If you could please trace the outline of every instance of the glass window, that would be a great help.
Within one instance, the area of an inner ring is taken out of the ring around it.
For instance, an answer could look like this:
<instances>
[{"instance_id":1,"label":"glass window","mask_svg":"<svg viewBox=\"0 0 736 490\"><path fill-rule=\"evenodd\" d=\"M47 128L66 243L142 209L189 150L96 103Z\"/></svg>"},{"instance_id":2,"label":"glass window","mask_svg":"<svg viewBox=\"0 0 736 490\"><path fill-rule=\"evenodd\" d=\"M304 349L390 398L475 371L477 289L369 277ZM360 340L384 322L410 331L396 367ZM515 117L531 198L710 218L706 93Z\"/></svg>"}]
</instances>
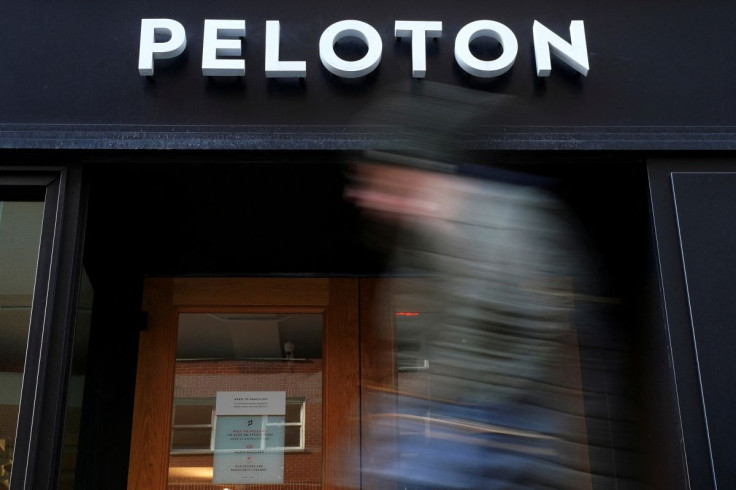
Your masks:
<instances>
[{"instance_id":1,"label":"glass window","mask_svg":"<svg viewBox=\"0 0 736 490\"><path fill-rule=\"evenodd\" d=\"M198 484L197 488L214 489L225 483L231 490L250 485L319 486L321 482L322 460L321 452L322 424L322 314L262 313L181 313L179 317L169 468L169 487Z\"/></svg>"},{"instance_id":2,"label":"glass window","mask_svg":"<svg viewBox=\"0 0 736 490\"><path fill-rule=\"evenodd\" d=\"M175 399L172 419L171 454L189 454L212 453L214 448L213 432L215 411L215 398L193 398ZM303 450L305 425L304 421L305 407L305 398L297 397L290 397L286 399L285 415L282 422L274 417L265 419L266 425L280 425L284 427L284 441L283 450L288 451Z\"/></svg>"},{"instance_id":3,"label":"glass window","mask_svg":"<svg viewBox=\"0 0 736 490\"><path fill-rule=\"evenodd\" d=\"M0 201L0 488L8 488L13 464L13 457L20 399L30 321L31 310L42 224L44 203L37 202Z\"/></svg>"}]
</instances>

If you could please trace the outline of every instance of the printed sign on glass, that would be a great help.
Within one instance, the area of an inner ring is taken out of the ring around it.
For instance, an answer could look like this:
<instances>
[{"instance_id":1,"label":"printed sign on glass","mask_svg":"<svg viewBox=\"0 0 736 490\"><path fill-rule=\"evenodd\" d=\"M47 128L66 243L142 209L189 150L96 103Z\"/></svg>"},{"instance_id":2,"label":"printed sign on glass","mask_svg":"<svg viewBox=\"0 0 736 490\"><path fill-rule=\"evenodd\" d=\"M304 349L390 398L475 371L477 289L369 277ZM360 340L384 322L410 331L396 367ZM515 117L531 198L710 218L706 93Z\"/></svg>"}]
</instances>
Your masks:
<instances>
[{"instance_id":1,"label":"printed sign on glass","mask_svg":"<svg viewBox=\"0 0 736 490\"><path fill-rule=\"evenodd\" d=\"M283 483L284 447L285 392L217 392L215 419L214 459L213 483L263 483L278 484Z\"/></svg>"}]
</instances>

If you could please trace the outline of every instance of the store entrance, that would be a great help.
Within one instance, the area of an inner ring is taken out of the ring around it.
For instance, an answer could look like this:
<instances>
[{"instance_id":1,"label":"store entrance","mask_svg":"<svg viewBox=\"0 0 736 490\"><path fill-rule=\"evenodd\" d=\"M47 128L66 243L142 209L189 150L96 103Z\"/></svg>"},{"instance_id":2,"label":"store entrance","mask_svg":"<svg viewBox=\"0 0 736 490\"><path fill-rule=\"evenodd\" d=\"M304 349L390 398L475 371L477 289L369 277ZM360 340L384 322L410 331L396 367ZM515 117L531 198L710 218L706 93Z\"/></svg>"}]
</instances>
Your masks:
<instances>
[{"instance_id":1,"label":"store entrance","mask_svg":"<svg viewBox=\"0 0 736 490\"><path fill-rule=\"evenodd\" d=\"M284 415L264 414L253 424L282 424L284 482L291 482L290 461L314 458L319 469L311 487L381 488L386 476L400 474L417 459L413 446L429 447L435 420L422 401L439 398L431 383L425 326L437 324L437 307L414 284L393 295L389 286L408 273L395 265L392 250L369 246L376 230L345 195L345 171L339 164L351 155L336 153L248 154L248 161L209 161L204 157L173 155L168 164L89 164L90 200L84 262L95 296L85 313L90 317L89 350L74 375L85 374L84 395L69 405L81 414L66 427L79 434L73 488L163 488L197 478L188 488L238 488L215 483L214 446L218 392L284 392ZM575 304L595 310L599 322L575 323L569 349L572 368L563 382L575 385L568 409L578 423L573 448L587 454L570 453L580 474L600 474L604 485L612 473L635 481L640 475L626 461L647 461L640 456L648 444L638 442L653 426L648 419L633 424L639 398L657 399L658 390L639 391L629 380L653 365L670 366L651 354L655 332L643 317L647 213L646 187L635 165L581 161L563 168L544 161L544 172L560 174L560 191L579 213L591 248L604 247L595 270L595 288L573 283ZM321 445L313 444L308 397L287 385L254 385L241 378L257 370L259 377L275 377L313 368L322 356L321 392L317 425L321 431ZM321 353L290 331L291 315L318 315L307 322L309 332L321 331ZM242 334L232 334L228 345L225 333L251 322L279 324L259 327L262 351L251 349ZM224 374L239 376L238 384L218 380L199 392L196 379L221 360ZM421 417L423 431L398 427L391 413ZM144 302L149 321L139 322L143 277L146 281ZM177 358L188 379L177 385ZM177 353L182 324L187 333L182 353ZM252 449L270 449L274 442L262 439ZM293 360L287 360L286 342L294 343ZM86 345L78 327L74 347ZM391 230L374 238L391 240ZM418 400L413 406L400 405L405 400ZM642 365L632 363L644 352ZM300 470L303 479L314 472Z\"/></svg>"},{"instance_id":2,"label":"store entrance","mask_svg":"<svg viewBox=\"0 0 736 490\"><path fill-rule=\"evenodd\" d=\"M150 278L145 282L143 308L149 318L140 338L128 484L128 489L197 488L272 488L276 485L304 488L357 488L359 484L359 285L357 279L322 278Z\"/></svg>"},{"instance_id":3,"label":"store entrance","mask_svg":"<svg viewBox=\"0 0 736 490\"><path fill-rule=\"evenodd\" d=\"M432 416L433 392L423 331L442 314L424 290L430 286L426 278L148 278L144 285L143 311L147 313L147 325L140 335L128 482L128 489L185 489L362 488L381 488L395 484L393 476L412 463L412 452L402 448L430 445L447 422ZM576 434L585 435L578 350L572 337L568 356L574 360L562 375L576 396L567 396L563 411L576 414ZM586 443L584 438L576 449L567 449L584 476L589 474ZM421 427L407 426L405 419L421 420ZM590 488L587 477L578 482L577 488Z\"/></svg>"}]
</instances>

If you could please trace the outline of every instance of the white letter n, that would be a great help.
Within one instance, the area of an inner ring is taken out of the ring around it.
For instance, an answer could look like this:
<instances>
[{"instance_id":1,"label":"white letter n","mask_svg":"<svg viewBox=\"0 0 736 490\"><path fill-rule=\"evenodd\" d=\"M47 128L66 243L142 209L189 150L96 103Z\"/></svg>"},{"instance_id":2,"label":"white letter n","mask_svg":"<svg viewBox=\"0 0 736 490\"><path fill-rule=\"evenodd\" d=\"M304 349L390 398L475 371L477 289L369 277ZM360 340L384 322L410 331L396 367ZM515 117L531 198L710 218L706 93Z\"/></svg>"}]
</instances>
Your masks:
<instances>
[{"instance_id":1,"label":"white letter n","mask_svg":"<svg viewBox=\"0 0 736 490\"><path fill-rule=\"evenodd\" d=\"M586 77L589 69L584 23L582 20L570 21L570 44L536 20L533 24L533 30L534 46L537 70L537 77L548 77L551 71L551 51L562 61Z\"/></svg>"}]
</instances>

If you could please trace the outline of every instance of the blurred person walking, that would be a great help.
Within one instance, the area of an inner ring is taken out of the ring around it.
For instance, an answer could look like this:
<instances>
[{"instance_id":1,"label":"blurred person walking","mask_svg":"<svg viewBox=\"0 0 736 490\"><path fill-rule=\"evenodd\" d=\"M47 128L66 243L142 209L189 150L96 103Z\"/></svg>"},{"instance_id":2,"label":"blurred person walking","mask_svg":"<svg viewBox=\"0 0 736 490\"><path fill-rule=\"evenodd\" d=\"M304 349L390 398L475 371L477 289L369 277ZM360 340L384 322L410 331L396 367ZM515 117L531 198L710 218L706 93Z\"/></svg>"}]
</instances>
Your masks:
<instances>
[{"instance_id":1,"label":"blurred person walking","mask_svg":"<svg viewBox=\"0 0 736 490\"><path fill-rule=\"evenodd\" d=\"M587 453L580 387L566 378L580 368L573 348L571 279L580 273L573 230L565 206L544 188L539 178L466 163L458 135L484 106L476 102L475 94L433 85L424 96L398 95L376 108L381 117L398 122L411 136L412 146L406 151L368 154L355 168L354 186L348 195L369 215L398 230L395 240L384 240L380 245L391 250L392 270L420 284L428 303L435 305L438 315L422 330L431 389L429 398L406 392L371 394L387 408L373 428L382 444L395 444L397 433L427 433L426 438L398 438L398 453L413 455L363 470L374 487L407 489L472 488L590 488L585 460ZM463 124L447 124L453 119Z\"/></svg>"}]
</instances>

